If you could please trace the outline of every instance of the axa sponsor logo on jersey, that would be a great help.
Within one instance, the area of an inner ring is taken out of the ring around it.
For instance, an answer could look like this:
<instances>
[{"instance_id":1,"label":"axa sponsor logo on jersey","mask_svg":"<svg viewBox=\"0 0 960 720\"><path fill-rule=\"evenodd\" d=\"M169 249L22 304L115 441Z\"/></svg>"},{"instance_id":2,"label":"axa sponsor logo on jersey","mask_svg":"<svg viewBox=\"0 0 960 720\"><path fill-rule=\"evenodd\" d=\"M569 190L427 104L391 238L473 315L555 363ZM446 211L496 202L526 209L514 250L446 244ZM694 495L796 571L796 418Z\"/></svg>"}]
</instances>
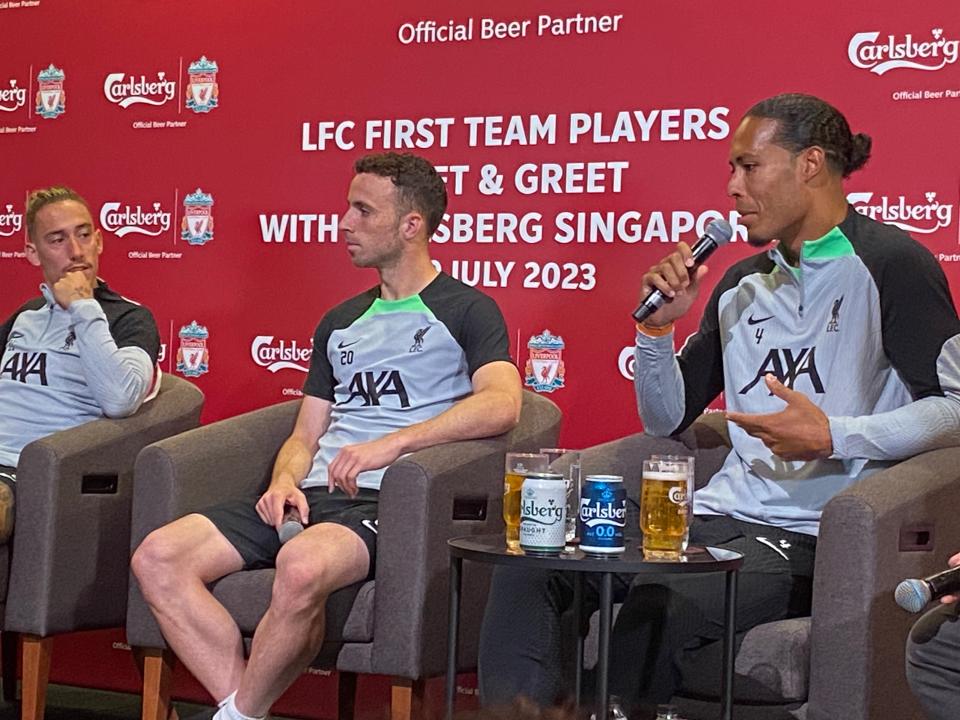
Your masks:
<instances>
[{"instance_id":1,"label":"axa sponsor logo on jersey","mask_svg":"<svg viewBox=\"0 0 960 720\"><path fill-rule=\"evenodd\" d=\"M175 99L177 95L177 79L168 78L167 71L156 71L155 76L120 72L109 73L105 78L103 88L104 95L108 101L125 109L136 104L144 104L154 106L161 106Z\"/></svg>"},{"instance_id":2,"label":"axa sponsor logo on jersey","mask_svg":"<svg viewBox=\"0 0 960 720\"><path fill-rule=\"evenodd\" d=\"M915 37L910 33L900 36L892 33L882 37L879 31L862 32L854 34L848 43L848 59L856 67L867 70L879 76L895 69L911 69L925 71L936 71L956 62L960 53L960 40L949 39L940 26L929 30L930 38L923 35Z\"/></svg>"},{"instance_id":3,"label":"axa sponsor logo on jersey","mask_svg":"<svg viewBox=\"0 0 960 720\"><path fill-rule=\"evenodd\" d=\"M251 343L251 356L256 365L268 369L272 374L284 369L291 369L306 373L309 369L309 364L312 352L312 344L308 342L304 345L299 344L296 340L286 341L281 339L277 341L273 335L257 335Z\"/></svg>"},{"instance_id":4,"label":"axa sponsor logo on jersey","mask_svg":"<svg viewBox=\"0 0 960 720\"><path fill-rule=\"evenodd\" d=\"M929 234L951 225L955 206L951 203L941 203L936 192L928 191L919 202L904 195L892 197L871 192L852 192L847 195L847 200L860 213L875 220L894 225L908 232L924 234Z\"/></svg>"},{"instance_id":5,"label":"axa sponsor logo on jersey","mask_svg":"<svg viewBox=\"0 0 960 720\"><path fill-rule=\"evenodd\" d=\"M156 201L151 204L134 204L112 201L104 204L100 211L100 224L102 228L122 238L130 234L137 234L155 237L169 231L172 225L173 214L163 208L162 203Z\"/></svg>"},{"instance_id":6,"label":"axa sponsor logo on jersey","mask_svg":"<svg viewBox=\"0 0 960 720\"><path fill-rule=\"evenodd\" d=\"M402 408L410 408L410 400L400 370L388 370L378 371L363 371L355 373L348 386L349 397L339 405L349 405L358 399L361 407L378 406L389 404L398 404ZM389 396L393 396L397 399L392 403L385 402Z\"/></svg>"},{"instance_id":7,"label":"axa sponsor logo on jersey","mask_svg":"<svg viewBox=\"0 0 960 720\"><path fill-rule=\"evenodd\" d=\"M764 392L768 392L766 385L761 382L767 374L772 374L787 387L793 389L811 390L819 394L824 394L824 387L816 366L815 354L816 346L795 349L787 348L771 348L761 363L754 377L737 392L742 395L746 394L755 387L759 386ZM801 388L796 385L804 378L809 384L803 383Z\"/></svg>"},{"instance_id":8,"label":"axa sponsor logo on jersey","mask_svg":"<svg viewBox=\"0 0 960 720\"><path fill-rule=\"evenodd\" d=\"M15 78L10 78L7 86L0 86L0 112L15 112L26 105L28 88L19 86L19 81Z\"/></svg>"},{"instance_id":9,"label":"axa sponsor logo on jersey","mask_svg":"<svg viewBox=\"0 0 960 720\"><path fill-rule=\"evenodd\" d=\"M3 210L0 214L0 237L10 237L19 234L23 227L23 214L14 210L15 205L8 203L1 206Z\"/></svg>"}]
</instances>

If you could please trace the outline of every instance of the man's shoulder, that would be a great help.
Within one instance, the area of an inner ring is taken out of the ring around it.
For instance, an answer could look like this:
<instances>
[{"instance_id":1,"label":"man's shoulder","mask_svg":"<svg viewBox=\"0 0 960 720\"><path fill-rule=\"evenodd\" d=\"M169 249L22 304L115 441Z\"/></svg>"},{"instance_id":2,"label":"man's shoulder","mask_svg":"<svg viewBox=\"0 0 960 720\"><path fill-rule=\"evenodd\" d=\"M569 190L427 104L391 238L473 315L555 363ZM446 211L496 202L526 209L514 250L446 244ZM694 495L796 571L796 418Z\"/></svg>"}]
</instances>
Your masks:
<instances>
[{"instance_id":1,"label":"man's shoulder","mask_svg":"<svg viewBox=\"0 0 960 720\"><path fill-rule=\"evenodd\" d=\"M9 326L20 316L25 312L40 310L46 305L46 302L42 296L38 296L25 302L6 318L4 322L4 326Z\"/></svg>"},{"instance_id":2,"label":"man's shoulder","mask_svg":"<svg viewBox=\"0 0 960 720\"><path fill-rule=\"evenodd\" d=\"M373 303L379 296L379 286L375 286L341 302L327 311L321 319L319 327L328 326L332 329L344 328L356 321Z\"/></svg>"},{"instance_id":3,"label":"man's shoulder","mask_svg":"<svg viewBox=\"0 0 960 720\"><path fill-rule=\"evenodd\" d=\"M115 291L102 280L94 290L94 296L107 318L108 322L111 326L122 318L125 319L136 318L141 321L155 325L155 321L151 312L148 307Z\"/></svg>"},{"instance_id":4,"label":"man's shoulder","mask_svg":"<svg viewBox=\"0 0 960 720\"><path fill-rule=\"evenodd\" d=\"M866 265L876 268L889 267L901 271L906 270L918 263L925 266L936 261L928 248L899 227L874 220L850 208L847 218L839 226L849 241L856 254Z\"/></svg>"},{"instance_id":5,"label":"man's shoulder","mask_svg":"<svg viewBox=\"0 0 960 720\"><path fill-rule=\"evenodd\" d=\"M751 275L768 274L774 270L777 266L766 251L763 251L739 260L729 267L718 284L718 291L722 292L739 284L741 280Z\"/></svg>"},{"instance_id":6,"label":"man's shoulder","mask_svg":"<svg viewBox=\"0 0 960 720\"><path fill-rule=\"evenodd\" d=\"M435 313L439 310L462 310L477 305L484 307L497 308L497 303L491 296L442 272L420 293L421 300Z\"/></svg>"}]
</instances>

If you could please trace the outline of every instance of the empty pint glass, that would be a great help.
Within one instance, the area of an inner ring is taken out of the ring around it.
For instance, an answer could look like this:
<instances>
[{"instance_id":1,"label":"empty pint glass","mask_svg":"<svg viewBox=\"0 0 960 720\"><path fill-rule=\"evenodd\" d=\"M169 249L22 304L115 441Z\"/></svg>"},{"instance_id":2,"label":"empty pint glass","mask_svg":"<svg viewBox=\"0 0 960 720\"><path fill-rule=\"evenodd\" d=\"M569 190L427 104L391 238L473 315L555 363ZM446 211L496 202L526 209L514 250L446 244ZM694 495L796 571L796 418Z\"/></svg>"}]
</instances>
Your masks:
<instances>
[{"instance_id":1,"label":"empty pint glass","mask_svg":"<svg viewBox=\"0 0 960 720\"><path fill-rule=\"evenodd\" d=\"M548 469L549 460L547 455L539 453L507 453L505 464L504 495L503 502L503 516L505 523L505 538L508 551L520 554L519 535L521 490L525 475L530 472L544 472Z\"/></svg>"},{"instance_id":2,"label":"empty pint glass","mask_svg":"<svg viewBox=\"0 0 960 720\"><path fill-rule=\"evenodd\" d=\"M570 463L564 477L566 488L566 520L565 535L566 543L570 544L576 539L577 527L577 519L579 512L579 505L581 494L581 476L580 455L579 451L560 448L541 448L540 453L547 455L550 464L562 456L568 456Z\"/></svg>"},{"instance_id":3,"label":"empty pint glass","mask_svg":"<svg viewBox=\"0 0 960 720\"><path fill-rule=\"evenodd\" d=\"M645 559L678 560L682 555L684 538L687 533L688 513L687 482L687 463L685 459L664 459L662 455L659 459L652 458L643 462L643 470L641 486L640 528L643 535L643 550Z\"/></svg>"}]
</instances>

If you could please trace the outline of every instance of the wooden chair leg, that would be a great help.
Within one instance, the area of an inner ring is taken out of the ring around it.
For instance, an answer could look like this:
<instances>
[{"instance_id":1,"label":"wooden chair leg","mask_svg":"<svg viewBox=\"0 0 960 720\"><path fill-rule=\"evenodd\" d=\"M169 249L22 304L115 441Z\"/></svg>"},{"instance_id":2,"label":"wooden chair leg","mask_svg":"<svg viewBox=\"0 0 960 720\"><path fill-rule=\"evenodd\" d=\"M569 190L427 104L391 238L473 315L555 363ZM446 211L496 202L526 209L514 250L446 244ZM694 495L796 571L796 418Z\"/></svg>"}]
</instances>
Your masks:
<instances>
[{"instance_id":1,"label":"wooden chair leg","mask_svg":"<svg viewBox=\"0 0 960 720\"><path fill-rule=\"evenodd\" d=\"M46 693L53 642L53 638L24 634L22 638L23 652L23 660L21 694L21 720L40 720L44 717Z\"/></svg>"},{"instance_id":2,"label":"wooden chair leg","mask_svg":"<svg viewBox=\"0 0 960 720\"><path fill-rule=\"evenodd\" d=\"M146 648L144 654L142 712L141 716L142 720L167 720L171 707L171 688L174 668L176 661L174 654L168 649Z\"/></svg>"},{"instance_id":3,"label":"wooden chair leg","mask_svg":"<svg viewBox=\"0 0 960 720\"><path fill-rule=\"evenodd\" d=\"M357 674L350 672L338 671L338 709L337 716L338 720L353 720L354 716L355 702L357 682Z\"/></svg>"},{"instance_id":4,"label":"wooden chair leg","mask_svg":"<svg viewBox=\"0 0 960 720\"><path fill-rule=\"evenodd\" d=\"M15 703L17 699L17 669L19 645L19 633L4 630L0 635L0 668L2 668L2 691L4 702Z\"/></svg>"},{"instance_id":5,"label":"wooden chair leg","mask_svg":"<svg viewBox=\"0 0 960 720\"><path fill-rule=\"evenodd\" d=\"M425 682L423 678L412 680L405 678L395 677L392 682L391 697L391 720L415 720L421 717L424 704Z\"/></svg>"}]
</instances>

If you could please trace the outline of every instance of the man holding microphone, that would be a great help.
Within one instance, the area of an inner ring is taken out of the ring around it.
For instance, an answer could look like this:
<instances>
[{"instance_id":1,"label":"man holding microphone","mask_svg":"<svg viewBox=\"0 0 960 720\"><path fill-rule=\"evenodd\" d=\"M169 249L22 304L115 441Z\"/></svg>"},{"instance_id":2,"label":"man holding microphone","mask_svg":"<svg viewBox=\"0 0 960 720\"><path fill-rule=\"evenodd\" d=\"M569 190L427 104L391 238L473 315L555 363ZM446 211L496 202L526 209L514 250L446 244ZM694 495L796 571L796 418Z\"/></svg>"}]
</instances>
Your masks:
<instances>
[{"instance_id":1,"label":"man holding microphone","mask_svg":"<svg viewBox=\"0 0 960 720\"><path fill-rule=\"evenodd\" d=\"M731 266L714 288L698 329L675 356L673 323L691 309L707 273L684 242L642 277L641 298L659 289L668 302L637 326L635 391L646 433L669 436L685 430L722 391L727 408L732 449L719 472L695 495L690 543L731 549L745 555L740 573L736 631L743 632L758 624L809 613L817 534L822 508L833 495L874 471L927 449L960 443L960 326L942 270L928 251L899 230L859 215L846 201L842 180L866 164L872 143L868 135L852 134L844 116L822 99L788 93L764 100L751 107L735 132L729 156L731 174L727 188L753 247L776 246ZM678 688L684 652L718 640L723 629L723 599L713 580L699 574L641 575L629 587L612 635L610 691L632 702L667 703ZM512 574L498 567L484 622L480 663L481 694L484 703L503 703L522 693L541 703L553 702L565 687L560 669L560 616L572 600L572 582L558 573ZM623 578L620 595L631 579Z\"/></svg>"}]
</instances>

